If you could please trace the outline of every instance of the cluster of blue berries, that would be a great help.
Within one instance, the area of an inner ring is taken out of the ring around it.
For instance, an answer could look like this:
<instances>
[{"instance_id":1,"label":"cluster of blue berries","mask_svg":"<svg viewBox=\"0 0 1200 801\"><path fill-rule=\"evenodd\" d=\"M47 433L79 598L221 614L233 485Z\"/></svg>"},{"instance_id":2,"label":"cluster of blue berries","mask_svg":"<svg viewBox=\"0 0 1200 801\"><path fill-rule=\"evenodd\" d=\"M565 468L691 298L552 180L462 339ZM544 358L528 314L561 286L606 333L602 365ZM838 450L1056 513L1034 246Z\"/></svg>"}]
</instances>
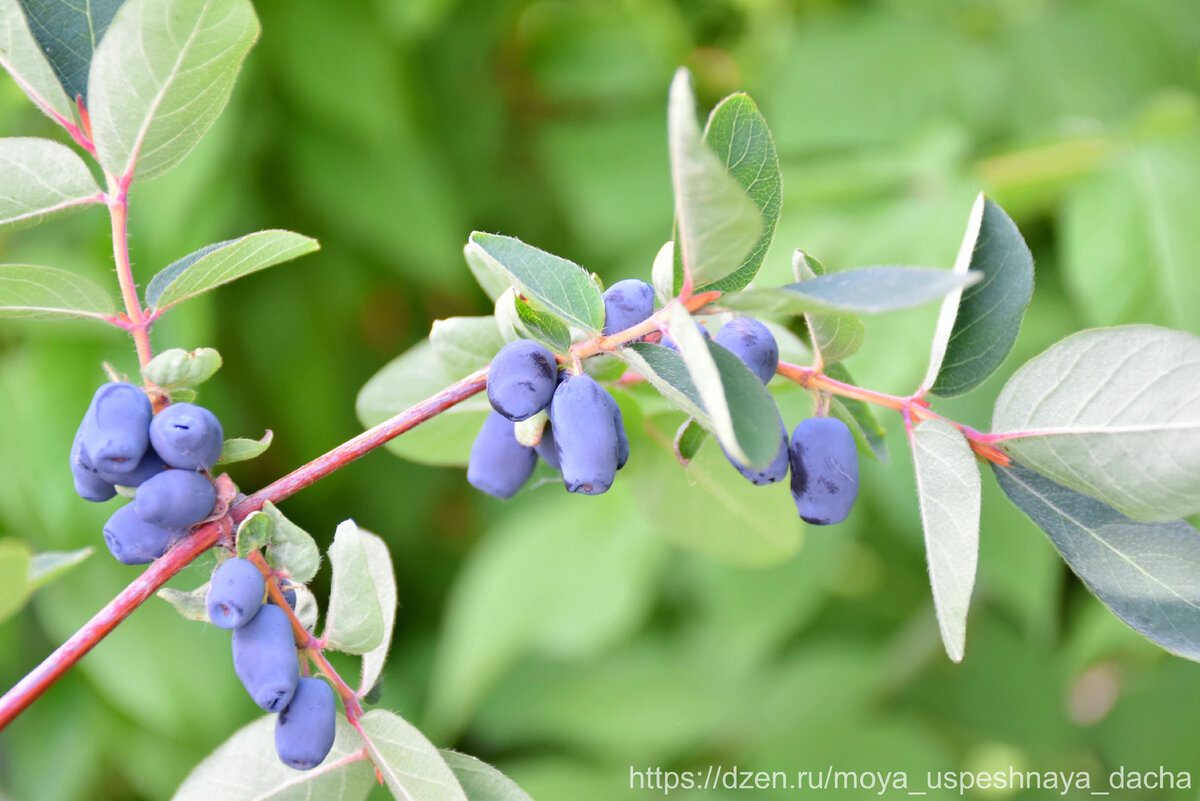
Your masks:
<instances>
[{"instance_id":1,"label":"cluster of blue berries","mask_svg":"<svg viewBox=\"0 0 1200 801\"><path fill-rule=\"evenodd\" d=\"M498 351L489 368L487 391L492 410L472 446L467 481L482 491L501 499L512 497L530 477L539 457L560 472L569 492L599 495L612 485L616 472L628 460L629 446L618 405L610 394L589 375L560 372L553 352L531 340L516 340ZM752 469L725 454L742 475L757 486L780 482L791 473L791 492L801 518L810 524L827 525L846 519L857 497L859 476L856 445L847 424L836 418L818 417L801 420L790 437L781 421L779 451L767 468ZM741 316L724 325L713 338L704 328L704 335L740 358L765 385L776 374L780 355L774 336L761 321ZM654 312L654 289L646 282L627 278L604 291L605 335L611 335L647 320ZM549 418L534 446L518 440L515 424L546 410ZM678 350L669 334L661 339L662 346Z\"/></svg>"},{"instance_id":2,"label":"cluster of blue berries","mask_svg":"<svg viewBox=\"0 0 1200 801\"><path fill-rule=\"evenodd\" d=\"M253 701L265 711L278 713L275 729L275 745L278 756L286 765L299 770L313 769L325 759L333 745L336 727L336 705L334 692L328 683L318 678L301 677L293 630L288 614L280 607L263 601L266 591L264 576L253 562L242 558L231 558L221 564L213 573L206 601L209 618L217 627L232 630L232 650L235 672Z\"/></svg>"},{"instance_id":3,"label":"cluster of blue berries","mask_svg":"<svg viewBox=\"0 0 1200 801\"><path fill-rule=\"evenodd\" d=\"M117 495L117 486L135 488L133 502L116 510L102 529L107 546L116 559L126 565L148 564L163 555L189 528L211 515L217 497L208 473L220 456L223 443L222 426L210 410L188 403L174 403L155 415L150 401L143 389L130 383L114 382L102 385L95 394L75 436L69 458L76 491L85 500L102 503Z\"/></svg>"}]
</instances>

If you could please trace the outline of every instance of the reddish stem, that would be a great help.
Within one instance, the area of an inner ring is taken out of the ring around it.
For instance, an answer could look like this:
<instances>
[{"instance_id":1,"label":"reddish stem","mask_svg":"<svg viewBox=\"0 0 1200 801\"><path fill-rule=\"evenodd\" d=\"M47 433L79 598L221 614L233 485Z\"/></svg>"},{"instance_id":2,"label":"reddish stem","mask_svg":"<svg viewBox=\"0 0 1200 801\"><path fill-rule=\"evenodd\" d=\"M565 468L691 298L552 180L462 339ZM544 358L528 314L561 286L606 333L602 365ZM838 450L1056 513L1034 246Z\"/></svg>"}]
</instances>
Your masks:
<instances>
[{"instance_id":1,"label":"reddish stem","mask_svg":"<svg viewBox=\"0 0 1200 801\"><path fill-rule=\"evenodd\" d=\"M231 510L228 517L201 526L149 567L63 644L0 698L0 727L1 731L143 602L202 553L229 536L234 526L268 501L277 503L421 423L485 389L487 372L484 368L339 446L245 499Z\"/></svg>"},{"instance_id":2,"label":"reddish stem","mask_svg":"<svg viewBox=\"0 0 1200 801\"><path fill-rule=\"evenodd\" d=\"M119 284L129 322L127 328L135 343L140 365L144 367L153 356L149 338L149 323L144 316L133 275L128 245L128 192L132 176L115 177L108 174L108 205L111 219L114 259Z\"/></svg>"}]
</instances>

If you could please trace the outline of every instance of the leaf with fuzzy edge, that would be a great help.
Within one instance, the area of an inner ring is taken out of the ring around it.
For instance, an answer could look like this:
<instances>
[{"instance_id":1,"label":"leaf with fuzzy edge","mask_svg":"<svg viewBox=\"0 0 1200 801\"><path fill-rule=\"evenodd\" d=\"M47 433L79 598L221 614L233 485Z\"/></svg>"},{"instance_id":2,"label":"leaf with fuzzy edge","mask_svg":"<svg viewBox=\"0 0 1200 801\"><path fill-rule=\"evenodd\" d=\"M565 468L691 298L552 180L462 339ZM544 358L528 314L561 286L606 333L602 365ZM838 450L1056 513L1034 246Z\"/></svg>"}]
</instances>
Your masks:
<instances>
[{"instance_id":1,"label":"leaf with fuzzy edge","mask_svg":"<svg viewBox=\"0 0 1200 801\"><path fill-rule=\"evenodd\" d=\"M492 359L505 343L501 335L494 316L454 317L436 320L432 323L429 339L436 357L446 368L465 375L488 365Z\"/></svg>"},{"instance_id":2,"label":"leaf with fuzzy edge","mask_svg":"<svg viewBox=\"0 0 1200 801\"><path fill-rule=\"evenodd\" d=\"M469 801L453 771L437 748L416 728L399 716L389 711L376 709L366 713L361 719L361 725L366 735L368 752L395 799L399 801Z\"/></svg>"},{"instance_id":3,"label":"leaf with fuzzy edge","mask_svg":"<svg viewBox=\"0 0 1200 801\"><path fill-rule=\"evenodd\" d=\"M381 537L370 532L359 529L361 543L366 556L367 566L372 579L383 621L383 635L379 644L363 655L359 694L364 694L374 687L381 675L387 658L394 628L398 597L390 553L386 543Z\"/></svg>"},{"instance_id":4,"label":"leaf with fuzzy edge","mask_svg":"<svg viewBox=\"0 0 1200 801\"><path fill-rule=\"evenodd\" d=\"M263 454L270 446L273 440L273 432L268 428L261 439L239 438L226 439L223 444L222 451L217 463L219 465L225 465L254 459Z\"/></svg>"},{"instance_id":5,"label":"leaf with fuzzy edge","mask_svg":"<svg viewBox=\"0 0 1200 801\"><path fill-rule=\"evenodd\" d=\"M320 550L311 535L284 516L275 505L268 501L264 503L262 511L267 515L271 523L269 541L264 550L264 557L273 568L284 573L298 583L308 583L318 571L321 561Z\"/></svg>"},{"instance_id":6,"label":"leaf with fuzzy edge","mask_svg":"<svg viewBox=\"0 0 1200 801\"><path fill-rule=\"evenodd\" d=\"M975 580L978 557L981 498L981 481L975 457L964 436L949 423L935 418L921 422L913 431L911 441L931 585L940 632L947 655L955 662L961 661L964 653L967 614Z\"/></svg>"},{"instance_id":7,"label":"leaf with fuzzy edge","mask_svg":"<svg viewBox=\"0 0 1200 801\"><path fill-rule=\"evenodd\" d=\"M366 532L362 532L351 519L338 524L329 554L332 571L331 589L323 638L331 649L352 654L366 654L382 644L385 627L379 592L376 587L364 543Z\"/></svg>"},{"instance_id":8,"label":"leaf with fuzzy edge","mask_svg":"<svg viewBox=\"0 0 1200 801\"><path fill-rule=\"evenodd\" d=\"M192 591L184 591L168 587L161 588L156 592L157 596L170 604L185 619L198 622L211 622L207 609L207 596L211 582L205 582L204 584Z\"/></svg>"},{"instance_id":9,"label":"leaf with fuzzy edge","mask_svg":"<svg viewBox=\"0 0 1200 801\"><path fill-rule=\"evenodd\" d=\"M17 0L0 0L0 66L7 70L24 93L48 116L69 122L74 119L75 111L73 99L67 96L44 51L32 33L26 17Z\"/></svg>"},{"instance_id":10,"label":"leaf with fuzzy edge","mask_svg":"<svg viewBox=\"0 0 1200 801\"><path fill-rule=\"evenodd\" d=\"M176 348L161 352L141 369L142 376L148 381L163 389L191 388L199 385L210 379L222 365L222 360L218 352L212 348L201 348L189 352L181 348Z\"/></svg>"},{"instance_id":11,"label":"leaf with fuzzy edge","mask_svg":"<svg viewBox=\"0 0 1200 801\"><path fill-rule=\"evenodd\" d=\"M111 298L103 288L91 281L68 271L56 268L32 265L0 265L0 317L12 317L47 320L77 317L105 321L115 314L115 307Z\"/></svg>"},{"instance_id":12,"label":"leaf with fuzzy edge","mask_svg":"<svg viewBox=\"0 0 1200 801\"><path fill-rule=\"evenodd\" d=\"M871 266L822 275L808 280L779 287L750 289L722 296L711 305L719 309L752 313L801 315L813 312L853 312L861 314L879 313L917 307L977 282L982 278L978 273L959 275L950 271L925 267L893 266Z\"/></svg>"},{"instance_id":13,"label":"leaf with fuzzy edge","mask_svg":"<svg viewBox=\"0 0 1200 801\"><path fill-rule=\"evenodd\" d=\"M66 213L102 203L102 193L91 172L77 153L61 143L34 137L0 138L0 226L26 227Z\"/></svg>"},{"instance_id":14,"label":"leaf with fuzzy edge","mask_svg":"<svg viewBox=\"0 0 1200 801\"><path fill-rule=\"evenodd\" d=\"M447 764L453 771L469 801L534 801L517 784L494 767L474 757L454 751L444 749L440 752Z\"/></svg>"},{"instance_id":15,"label":"leaf with fuzzy edge","mask_svg":"<svg viewBox=\"0 0 1200 801\"><path fill-rule=\"evenodd\" d=\"M128 0L117 13L94 55L89 86L89 114L98 160L110 174L144 180L160 175L178 164L197 144L226 105L243 60L259 33L259 23L249 0Z\"/></svg>"}]
</instances>

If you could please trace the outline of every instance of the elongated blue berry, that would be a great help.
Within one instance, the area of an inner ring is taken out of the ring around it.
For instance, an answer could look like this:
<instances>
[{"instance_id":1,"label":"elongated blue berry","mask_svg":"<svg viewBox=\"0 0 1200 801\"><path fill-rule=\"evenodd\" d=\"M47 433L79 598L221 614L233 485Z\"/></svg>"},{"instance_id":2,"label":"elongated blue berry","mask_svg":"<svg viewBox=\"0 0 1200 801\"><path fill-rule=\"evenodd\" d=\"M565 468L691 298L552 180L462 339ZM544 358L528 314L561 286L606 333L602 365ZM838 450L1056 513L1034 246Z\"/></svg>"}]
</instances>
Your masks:
<instances>
[{"instance_id":1,"label":"elongated blue berry","mask_svg":"<svg viewBox=\"0 0 1200 801\"><path fill-rule=\"evenodd\" d=\"M543 430L542 439L535 448L536 452L548 465L556 470L560 469L559 459L552 425L548 422Z\"/></svg>"},{"instance_id":2,"label":"elongated blue berry","mask_svg":"<svg viewBox=\"0 0 1200 801\"><path fill-rule=\"evenodd\" d=\"M69 463L76 492L83 499L94 502L104 502L115 496L116 490L112 483L106 481L100 476L82 450L82 434L78 431L73 442Z\"/></svg>"},{"instance_id":3,"label":"elongated blue berry","mask_svg":"<svg viewBox=\"0 0 1200 801\"><path fill-rule=\"evenodd\" d=\"M552 397L557 379L557 365L553 353L543 346L531 340L518 340L504 346L492 360L488 373L487 392L490 403L495 410L511 421L524 420L545 409Z\"/></svg>"},{"instance_id":4,"label":"elongated blue berry","mask_svg":"<svg viewBox=\"0 0 1200 801\"><path fill-rule=\"evenodd\" d=\"M309 770L320 764L331 750L335 738L336 722L336 706L334 693L331 687L321 679L304 677L300 679L292 700L276 719L275 744L278 756L287 765L298 770Z\"/></svg>"},{"instance_id":5,"label":"elongated blue berry","mask_svg":"<svg viewBox=\"0 0 1200 801\"><path fill-rule=\"evenodd\" d=\"M134 469L145 454L149 442L147 429L153 412L150 401L142 389L130 383L109 382L98 388L77 432L80 458L92 469L113 474L125 474Z\"/></svg>"},{"instance_id":6,"label":"elongated blue berry","mask_svg":"<svg viewBox=\"0 0 1200 801\"><path fill-rule=\"evenodd\" d=\"M204 474L190 470L171 469L161 472L141 484L135 493L134 504L138 516L147 522L166 527L187 528L199 522L211 514L216 501L216 493L212 483Z\"/></svg>"},{"instance_id":7,"label":"elongated blue berry","mask_svg":"<svg viewBox=\"0 0 1200 801\"><path fill-rule=\"evenodd\" d=\"M613 482L619 460L620 446L609 394L590 376L583 374L566 378L555 392L549 411L565 487L571 492L594 495L607 491Z\"/></svg>"},{"instance_id":8,"label":"elongated blue berry","mask_svg":"<svg viewBox=\"0 0 1200 801\"><path fill-rule=\"evenodd\" d=\"M499 499L509 499L521 488L532 473L537 461L537 454L534 448L524 446L516 439L513 422L496 411L492 411L485 421L472 446L467 473L468 482L477 489Z\"/></svg>"},{"instance_id":9,"label":"elongated blue berry","mask_svg":"<svg viewBox=\"0 0 1200 801\"><path fill-rule=\"evenodd\" d=\"M605 320L602 333L608 335L620 332L646 320L653 313L654 291L650 284L637 279L625 279L614 284L602 294L605 310Z\"/></svg>"},{"instance_id":10,"label":"elongated blue berry","mask_svg":"<svg viewBox=\"0 0 1200 801\"><path fill-rule=\"evenodd\" d=\"M223 563L213 572L206 601L209 618L217 627L236 630L251 620L261 608L265 590L265 581L259 569L249 560L241 558L231 558Z\"/></svg>"},{"instance_id":11,"label":"elongated blue berry","mask_svg":"<svg viewBox=\"0 0 1200 801\"><path fill-rule=\"evenodd\" d=\"M617 436L618 451L617 458L617 470L623 468L629 459L629 443L623 420L622 412L618 404L611 394L605 391L605 395L610 409Z\"/></svg>"},{"instance_id":12,"label":"elongated blue berry","mask_svg":"<svg viewBox=\"0 0 1200 801\"><path fill-rule=\"evenodd\" d=\"M122 564L131 565L147 564L162 556L176 540L183 536L183 530L161 527L144 521L137 515L133 504L128 504L116 510L110 517L103 529L103 536L112 555Z\"/></svg>"},{"instance_id":13,"label":"elongated blue berry","mask_svg":"<svg viewBox=\"0 0 1200 801\"><path fill-rule=\"evenodd\" d=\"M286 612L278 606L266 604L247 622L233 630L232 649L235 672L254 702L261 708L270 712L278 712L285 708L291 700L299 680L299 666L292 629Z\"/></svg>"},{"instance_id":14,"label":"elongated blue berry","mask_svg":"<svg viewBox=\"0 0 1200 801\"><path fill-rule=\"evenodd\" d=\"M779 350L774 337L766 326L758 320L748 317L738 317L721 328L715 337L715 341L738 356L764 384L768 383L776 371L779 361Z\"/></svg>"},{"instance_id":15,"label":"elongated blue berry","mask_svg":"<svg viewBox=\"0 0 1200 801\"><path fill-rule=\"evenodd\" d=\"M754 484L759 486L773 484L781 481L788 475L790 455L787 430L780 422L780 442L777 454L772 462L764 468L756 470L745 466L733 458L722 448L730 462L742 475Z\"/></svg>"},{"instance_id":16,"label":"elongated blue berry","mask_svg":"<svg viewBox=\"0 0 1200 801\"><path fill-rule=\"evenodd\" d=\"M220 457L223 444L223 432L221 424L213 413L206 408L187 403L174 403L153 417L149 427L150 440L155 450L165 463L174 468L192 470L210 470Z\"/></svg>"},{"instance_id":17,"label":"elongated blue berry","mask_svg":"<svg viewBox=\"0 0 1200 801\"><path fill-rule=\"evenodd\" d=\"M857 497L859 484L858 458L853 436L845 423L836 418L821 417L805 419L798 424L792 435L790 448L791 492L801 518L810 524L825 525L839 523L847 517Z\"/></svg>"}]
</instances>

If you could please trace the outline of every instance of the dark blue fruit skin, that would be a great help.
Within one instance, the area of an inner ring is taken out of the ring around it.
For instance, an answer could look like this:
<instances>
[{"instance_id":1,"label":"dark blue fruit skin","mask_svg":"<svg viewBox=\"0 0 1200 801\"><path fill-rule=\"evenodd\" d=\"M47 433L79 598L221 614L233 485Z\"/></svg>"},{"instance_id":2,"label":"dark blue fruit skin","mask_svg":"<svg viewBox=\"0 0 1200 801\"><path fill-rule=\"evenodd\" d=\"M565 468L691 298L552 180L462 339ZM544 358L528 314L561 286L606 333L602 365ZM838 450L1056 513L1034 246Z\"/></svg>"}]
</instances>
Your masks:
<instances>
[{"instance_id":1,"label":"dark blue fruit skin","mask_svg":"<svg viewBox=\"0 0 1200 801\"><path fill-rule=\"evenodd\" d=\"M608 335L617 333L644 321L653 314L654 291L650 284L637 279L625 279L614 284L605 291L602 296L605 309L605 320L602 333Z\"/></svg>"},{"instance_id":2,"label":"dark blue fruit skin","mask_svg":"<svg viewBox=\"0 0 1200 801\"><path fill-rule=\"evenodd\" d=\"M277 718L275 730L275 743L278 756L287 765L298 770L309 770L320 764L331 750L335 738L336 720L336 705L333 689L322 679L305 677L300 679L292 700Z\"/></svg>"},{"instance_id":3,"label":"dark blue fruit skin","mask_svg":"<svg viewBox=\"0 0 1200 801\"><path fill-rule=\"evenodd\" d=\"M233 630L232 649L235 672L254 701L260 708L270 712L278 712L284 709L292 699L299 679L299 666L292 629L287 613L278 606L266 604L245 624Z\"/></svg>"},{"instance_id":4,"label":"dark blue fruit skin","mask_svg":"<svg viewBox=\"0 0 1200 801\"><path fill-rule=\"evenodd\" d=\"M80 455L86 466L95 470L115 475L128 473L136 467L150 444L147 431L153 412L150 401L142 389L132 384L109 382L98 388L78 429Z\"/></svg>"},{"instance_id":5,"label":"dark blue fruit skin","mask_svg":"<svg viewBox=\"0 0 1200 801\"><path fill-rule=\"evenodd\" d=\"M71 452L70 464L78 493L87 500L98 501L106 500L116 493L114 489L105 497L102 485L116 485L136 487L167 468L152 447L148 447L138 463L131 469L125 472L113 472L97 468L87 454L83 447L81 434L77 433ZM81 487L94 489L89 495L85 495Z\"/></svg>"},{"instance_id":6,"label":"dark blue fruit skin","mask_svg":"<svg viewBox=\"0 0 1200 801\"><path fill-rule=\"evenodd\" d=\"M775 374L779 361L779 350L774 337L766 326L758 320L748 317L739 317L724 325L715 337L715 342L721 345L735 354L751 369L765 386Z\"/></svg>"},{"instance_id":7,"label":"dark blue fruit skin","mask_svg":"<svg viewBox=\"0 0 1200 801\"><path fill-rule=\"evenodd\" d=\"M618 404L611 394L606 391L605 395L612 413L613 423L616 431L618 444L617 469L623 468L629 459L629 443L626 430L624 426L622 413Z\"/></svg>"},{"instance_id":8,"label":"dark blue fruit skin","mask_svg":"<svg viewBox=\"0 0 1200 801\"><path fill-rule=\"evenodd\" d=\"M219 458L223 444L223 432L221 424L213 413L206 408L187 403L174 403L153 417L149 429L150 441L155 450L166 464L174 468L190 470L210 470Z\"/></svg>"},{"instance_id":9,"label":"dark blue fruit skin","mask_svg":"<svg viewBox=\"0 0 1200 801\"><path fill-rule=\"evenodd\" d=\"M564 483L569 492L596 495L607 491L613 483L619 460L619 439L611 406L612 398L594 379L585 374L567 377L556 390L549 411Z\"/></svg>"},{"instance_id":10,"label":"dark blue fruit skin","mask_svg":"<svg viewBox=\"0 0 1200 801\"><path fill-rule=\"evenodd\" d=\"M810 418L802 421L793 432L789 453L792 474L791 492L801 518L806 522L817 525L829 525L841 522L849 515L858 494L859 480L858 458L853 436L845 423L835 418Z\"/></svg>"},{"instance_id":11,"label":"dark blue fruit skin","mask_svg":"<svg viewBox=\"0 0 1200 801\"><path fill-rule=\"evenodd\" d=\"M221 564L212 575L206 602L209 618L217 626L224 629L238 629L253 619L261 607L265 591L265 581L259 569L249 560L241 558L232 558Z\"/></svg>"},{"instance_id":12,"label":"dark blue fruit skin","mask_svg":"<svg viewBox=\"0 0 1200 801\"><path fill-rule=\"evenodd\" d=\"M211 482L204 474L194 471L173 469L159 473L141 484L137 489L134 500L136 512L144 521L165 527L187 528L199 522L211 514L216 501L216 492Z\"/></svg>"},{"instance_id":13,"label":"dark blue fruit skin","mask_svg":"<svg viewBox=\"0 0 1200 801\"><path fill-rule=\"evenodd\" d=\"M497 411L492 411L484 423L472 446L467 473L468 482L477 489L501 500L512 497L526 482L536 466L537 454L535 449L523 445L515 438L514 423Z\"/></svg>"},{"instance_id":14,"label":"dark blue fruit skin","mask_svg":"<svg viewBox=\"0 0 1200 801\"><path fill-rule=\"evenodd\" d=\"M790 457L787 429L780 422L780 446L775 458L767 467L760 470L756 470L746 467L729 456L728 452L722 449L730 463L746 478L754 484L760 486L772 484L782 481L788 474Z\"/></svg>"},{"instance_id":15,"label":"dark blue fruit skin","mask_svg":"<svg viewBox=\"0 0 1200 801\"><path fill-rule=\"evenodd\" d=\"M97 471L100 477L122 486L137 487L168 468L152 447L149 447L135 468L124 474L114 474L101 470Z\"/></svg>"},{"instance_id":16,"label":"dark blue fruit skin","mask_svg":"<svg viewBox=\"0 0 1200 801\"><path fill-rule=\"evenodd\" d=\"M489 370L487 384L487 394L492 407L510 421L518 422L528 418L547 407L553 395L557 378L557 364L553 353L543 346L531 340L519 340L504 346L492 360Z\"/></svg>"},{"instance_id":17,"label":"dark blue fruit skin","mask_svg":"<svg viewBox=\"0 0 1200 801\"><path fill-rule=\"evenodd\" d=\"M556 470L560 469L560 465L556 443L553 432L553 426L548 422L543 430L542 439L535 448L536 452L548 465Z\"/></svg>"},{"instance_id":18,"label":"dark blue fruit skin","mask_svg":"<svg viewBox=\"0 0 1200 801\"><path fill-rule=\"evenodd\" d=\"M176 540L183 536L183 530L166 528L145 522L137 515L132 503L121 507L112 514L103 529L103 536L112 555L122 564L131 565L147 564L162 556Z\"/></svg>"},{"instance_id":19,"label":"dark blue fruit skin","mask_svg":"<svg viewBox=\"0 0 1200 801\"><path fill-rule=\"evenodd\" d=\"M104 502L115 496L116 491L112 483L106 481L100 476L82 450L82 433L77 431L73 443L69 461L76 492L83 499L94 502Z\"/></svg>"}]
</instances>

